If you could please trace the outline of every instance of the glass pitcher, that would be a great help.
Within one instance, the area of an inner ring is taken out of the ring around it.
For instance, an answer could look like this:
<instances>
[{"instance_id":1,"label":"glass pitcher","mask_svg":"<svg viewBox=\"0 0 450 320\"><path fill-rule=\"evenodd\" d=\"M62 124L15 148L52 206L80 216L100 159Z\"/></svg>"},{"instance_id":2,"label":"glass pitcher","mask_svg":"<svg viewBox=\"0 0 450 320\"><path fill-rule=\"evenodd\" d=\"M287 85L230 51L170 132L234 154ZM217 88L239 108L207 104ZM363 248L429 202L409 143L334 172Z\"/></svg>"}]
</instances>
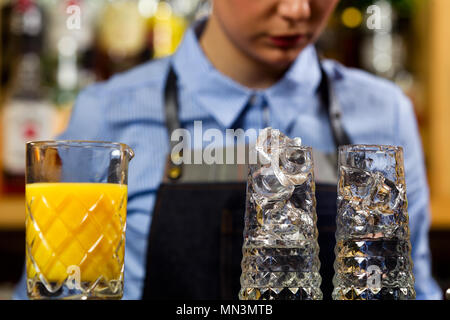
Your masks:
<instances>
[{"instance_id":1,"label":"glass pitcher","mask_svg":"<svg viewBox=\"0 0 450 320\"><path fill-rule=\"evenodd\" d=\"M297 139L290 139L275 129L267 128L259 137L256 145L257 163L249 165L248 175L242 267L240 300L321 300L323 296L320 287L321 281L318 241L315 190L312 151L310 147L300 146Z\"/></svg>"},{"instance_id":2,"label":"glass pitcher","mask_svg":"<svg viewBox=\"0 0 450 320\"><path fill-rule=\"evenodd\" d=\"M78 141L44 141L26 143L26 258L27 292L30 299L120 299L123 294L127 191L128 165L134 154L131 148L122 143Z\"/></svg>"},{"instance_id":3,"label":"glass pitcher","mask_svg":"<svg viewBox=\"0 0 450 320\"><path fill-rule=\"evenodd\" d=\"M356 145L339 147L338 209L335 254L336 252L333 300L406 300L415 298L414 281L407 208L406 187L404 169L403 148L394 146Z\"/></svg>"}]
</instances>

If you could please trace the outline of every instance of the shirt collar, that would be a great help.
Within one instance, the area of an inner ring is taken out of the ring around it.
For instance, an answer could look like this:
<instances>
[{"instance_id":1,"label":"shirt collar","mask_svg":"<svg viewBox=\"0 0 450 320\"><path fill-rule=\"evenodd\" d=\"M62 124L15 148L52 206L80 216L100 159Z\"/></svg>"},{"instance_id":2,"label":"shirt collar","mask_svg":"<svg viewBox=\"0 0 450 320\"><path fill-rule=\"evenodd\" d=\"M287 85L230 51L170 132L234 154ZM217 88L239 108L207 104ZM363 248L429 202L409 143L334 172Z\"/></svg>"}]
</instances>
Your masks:
<instances>
[{"instance_id":1,"label":"shirt collar","mask_svg":"<svg viewBox=\"0 0 450 320\"><path fill-rule=\"evenodd\" d=\"M321 78L321 74L315 48L311 45L304 49L282 79L268 89L262 90L253 90L245 87L219 72L211 63L201 48L195 30L206 21L202 21L188 29L181 44L172 59L174 69L178 76L180 87L189 92L195 103L212 115L224 128L229 128L237 119L253 95L264 95L273 116L281 118L276 121L280 130L286 129L304 107L301 102L302 96L315 94Z\"/></svg>"}]
</instances>

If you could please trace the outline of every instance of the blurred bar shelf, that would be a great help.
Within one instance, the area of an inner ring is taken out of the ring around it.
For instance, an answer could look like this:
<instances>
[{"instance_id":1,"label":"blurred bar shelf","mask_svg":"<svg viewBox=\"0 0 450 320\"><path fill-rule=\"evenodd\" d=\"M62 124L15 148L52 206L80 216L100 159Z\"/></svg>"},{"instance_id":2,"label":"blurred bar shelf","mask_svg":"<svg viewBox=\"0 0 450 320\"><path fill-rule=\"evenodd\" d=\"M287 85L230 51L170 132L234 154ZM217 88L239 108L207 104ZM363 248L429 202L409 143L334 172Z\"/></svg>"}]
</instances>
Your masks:
<instances>
[{"instance_id":1,"label":"blurred bar shelf","mask_svg":"<svg viewBox=\"0 0 450 320\"><path fill-rule=\"evenodd\" d=\"M4 197L0 199L0 232L3 231L20 230L25 229L25 215L26 213L24 196L13 196L9 197Z\"/></svg>"},{"instance_id":2,"label":"blurred bar shelf","mask_svg":"<svg viewBox=\"0 0 450 320\"><path fill-rule=\"evenodd\" d=\"M432 220L432 229L437 230L450 230L450 220L449 207L449 203L448 198L436 198L431 200Z\"/></svg>"}]
</instances>

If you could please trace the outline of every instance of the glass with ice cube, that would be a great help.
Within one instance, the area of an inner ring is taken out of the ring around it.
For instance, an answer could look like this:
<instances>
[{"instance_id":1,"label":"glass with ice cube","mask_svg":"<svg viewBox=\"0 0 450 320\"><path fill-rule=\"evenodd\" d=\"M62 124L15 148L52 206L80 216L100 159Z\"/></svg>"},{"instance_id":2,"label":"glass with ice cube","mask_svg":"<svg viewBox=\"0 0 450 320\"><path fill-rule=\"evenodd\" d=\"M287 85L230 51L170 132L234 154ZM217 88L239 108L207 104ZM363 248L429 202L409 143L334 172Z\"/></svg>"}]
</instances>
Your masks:
<instances>
[{"instance_id":1,"label":"glass with ice cube","mask_svg":"<svg viewBox=\"0 0 450 320\"><path fill-rule=\"evenodd\" d=\"M267 299L292 300L315 300L322 299L321 284L319 254L317 239L315 190L312 153L311 148L300 145L300 139L289 139L277 130L269 128L263 131L258 138L255 149L258 162L250 165L248 174L244 237L240 299L245 300L263 300Z\"/></svg>"},{"instance_id":2,"label":"glass with ice cube","mask_svg":"<svg viewBox=\"0 0 450 320\"><path fill-rule=\"evenodd\" d=\"M339 147L338 214L337 217L335 275L333 281L334 286L333 299L338 300L384 300L388 299L401 300L415 299L413 268L411 257L411 248L409 232L403 152L402 147L388 146L355 145Z\"/></svg>"}]
</instances>

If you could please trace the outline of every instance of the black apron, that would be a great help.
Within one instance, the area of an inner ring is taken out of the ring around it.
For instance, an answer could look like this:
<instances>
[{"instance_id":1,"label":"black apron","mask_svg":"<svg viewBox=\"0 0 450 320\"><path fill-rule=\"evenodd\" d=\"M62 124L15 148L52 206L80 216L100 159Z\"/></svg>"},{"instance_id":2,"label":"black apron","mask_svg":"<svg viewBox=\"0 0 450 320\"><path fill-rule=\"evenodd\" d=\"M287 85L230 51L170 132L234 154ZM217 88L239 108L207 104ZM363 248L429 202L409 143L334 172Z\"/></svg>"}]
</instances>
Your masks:
<instances>
[{"instance_id":1,"label":"black apron","mask_svg":"<svg viewBox=\"0 0 450 320\"><path fill-rule=\"evenodd\" d=\"M158 191L148 241L146 272L143 294L143 299L154 299L165 300L172 299L197 300L238 299L240 283L246 192L247 171L242 166L218 165L207 166L197 165L187 165L177 166L168 160L163 181ZM324 162L329 162L327 166L335 176L337 169L336 153L333 157L313 154L316 173L316 192L319 238L321 270L322 282L321 288L325 299L331 299L335 242L337 200L336 176L328 182L317 182L317 176L320 176ZM323 105L328 115L336 146L350 144L350 140L341 123L340 106L335 96L331 82L320 63L322 78L318 91ZM171 67L168 74L165 95L166 121L169 134L175 129L180 128L178 116L178 99L177 76Z\"/></svg>"}]
</instances>

